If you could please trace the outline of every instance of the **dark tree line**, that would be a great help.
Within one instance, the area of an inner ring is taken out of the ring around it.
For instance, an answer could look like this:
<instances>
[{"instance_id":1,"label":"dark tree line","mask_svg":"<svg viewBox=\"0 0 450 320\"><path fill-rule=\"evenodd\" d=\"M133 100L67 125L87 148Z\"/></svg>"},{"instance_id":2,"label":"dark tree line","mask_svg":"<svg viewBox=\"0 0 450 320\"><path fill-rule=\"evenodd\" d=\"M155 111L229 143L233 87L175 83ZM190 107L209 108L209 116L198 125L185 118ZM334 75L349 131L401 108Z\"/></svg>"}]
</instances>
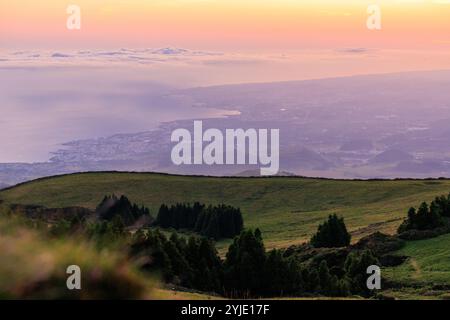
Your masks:
<instances>
[{"instance_id":1,"label":"dark tree line","mask_svg":"<svg viewBox=\"0 0 450 320\"><path fill-rule=\"evenodd\" d=\"M164 204L160 207L156 221L151 217L149 209L131 202L126 196L119 197L113 195L104 197L97 207L95 211L97 219L86 219L78 214L69 219L61 219L54 223L52 229L52 233L56 235L61 235L78 231L87 231L88 235L110 235L121 234L117 231L122 224L124 229L132 225L142 227L153 225L168 228L189 230L211 239L232 238L240 233L243 228L243 219L240 209L225 205L211 206L206 206L197 202L192 205L188 204L179 204L169 207Z\"/></svg>"},{"instance_id":2,"label":"dark tree line","mask_svg":"<svg viewBox=\"0 0 450 320\"><path fill-rule=\"evenodd\" d=\"M243 219L240 209L225 205L211 206L207 207L203 204L197 202L192 205L188 204L177 204L169 207L163 203L160 208L156 220L154 224L163 228L172 228L178 230L190 230L212 239L232 238L240 233L243 228Z\"/></svg>"},{"instance_id":3,"label":"dark tree line","mask_svg":"<svg viewBox=\"0 0 450 320\"><path fill-rule=\"evenodd\" d=\"M163 273L165 280L175 284L194 289L221 294L227 297L240 298L306 295L347 296L351 294L370 295L365 285L367 276L366 272L367 266L378 263L369 251L356 251L346 256L339 266L330 264L326 260L322 260L318 266L313 266L309 263L300 263L295 256L287 256L283 250L273 250L266 252L260 230L243 230L230 246L224 262L219 258L213 243L205 238L192 237L187 240L174 233L169 239L158 230L142 231L137 232L131 247L131 256L136 257L150 257L142 267L149 270L160 269Z\"/></svg>"},{"instance_id":4,"label":"dark tree line","mask_svg":"<svg viewBox=\"0 0 450 320\"><path fill-rule=\"evenodd\" d=\"M205 292L212 292L233 298L247 298L289 296L346 296L354 294L368 296L372 294L366 287L366 270L369 265L378 264L372 253L362 248L354 249L350 247L333 249L318 249L305 244L305 248L292 250L274 250L266 251L260 230L245 230L235 237L227 252L225 259L220 258L212 241L206 237L193 236L187 239L174 233L169 237L157 229L140 229L133 235L127 231L121 214L114 214L111 220L93 220L75 216L72 220L62 220L52 226L50 231L53 236L62 236L70 234L82 234L93 240L102 247L113 244L118 240L129 248L130 255L136 263L140 263L141 268L152 272L159 270L167 282L181 286ZM344 221L334 216L330 216L328 221L322 225L317 234L325 232L338 233L346 230L345 226L335 227ZM206 208L198 204L193 206L199 211L198 216L211 214L213 207ZM337 235L332 235L331 239L342 239ZM329 225L334 227L323 227L323 225ZM338 245L331 243L334 248Z\"/></svg>"},{"instance_id":5,"label":"dark tree line","mask_svg":"<svg viewBox=\"0 0 450 320\"><path fill-rule=\"evenodd\" d=\"M146 263L141 267L145 270L161 270L165 280L172 283L199 290L209 292L221 292L221 288L223 281L223 272L221 262L214 245L211 241L203 237L190 237L187 241L184 237L180 237L174 232L170 238L168 238L158 230L148 230L145 232L140 230L135 234L131 248L131 255L135 257L149 257L148 263Z\"/></svg>"},{"instance_id":6,"label":"dark tree line","mask_svg":"<svg viewBox=\"0 0 450 320\"><path fill-rule=\"evenodd\" d=\"M445 217L450 218L450 193L447 197L443 195L435 198L434 203L439 209L439 212L442 217Z\"/></svg>"},{"instance_id":7,"label":"dark tree line","mask_svg":"<svg viewBox=\"0 0 450 320\"><path fill-rule=\"evenodd\" d=\"M120 216L124 224L128 226L133 224L142 217L150 218L150 212L148 208L142 206L140 207L136 204L131 202L127 197L123 195L119 198L113 194L114 195L109 196L105 196L101 202L96 209L96 213L101 220L112 221L116 216Z\"/></svg>"},{"instance_id":8,"label":"dark tree line","mask_svg":"<svg viewBox=\"0 0 450 320\"><path fill-rule=\"evenodd\" d=\"M444 196L437 197L429 205L424 201L417 210L413 207L409 209L407 216L405 220L400 226L398 230L399 233L412 230L431 230L445 226L449 222L447 222L450 217L450 195L446 197Z\"/></svg>"},{"instance_id":9,"label":"dark tree line","mask_svg":"<svg viewBox=\"0 0 450 320\"><path fill-rule=\"evenodd\" d=\"M286 251L274 249L268 252L265 251L260 231L256 229L255 233L250 230L242 232L240 236L235 238L233 243L229 248L224 265L224 274L226 295L234 297L250 297L259 296L263 297L276 296L301 296L314 295L337 296L348 296L354 294L368 296L372 294L366 287L367 276L366 271L368 266L377 264L377 260L369 250L356 250L341 257L337 255L331 259L320 258L305 262L300 262L295 255L289 255Z\"/></svg>"}]
</instances>

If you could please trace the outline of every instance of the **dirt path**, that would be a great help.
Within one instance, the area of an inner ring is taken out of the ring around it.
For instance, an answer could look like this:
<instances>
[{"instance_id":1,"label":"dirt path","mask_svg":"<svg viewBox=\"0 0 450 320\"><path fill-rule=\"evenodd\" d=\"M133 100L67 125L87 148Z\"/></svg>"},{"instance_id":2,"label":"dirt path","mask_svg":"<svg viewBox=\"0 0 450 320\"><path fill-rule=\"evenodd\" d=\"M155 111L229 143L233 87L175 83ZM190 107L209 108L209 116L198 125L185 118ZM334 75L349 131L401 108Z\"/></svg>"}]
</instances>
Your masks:
<instances>
[{"instance_id":1,"label":"dirt path","mask_svg":"<svg viewBox=\"0 0 450 320\"><path fill-rule=\"evenodd\" d=\"M414 269L414 273L413 273L412 277L417 280L421 278L422 272L419 265L415 259L413 258L411 258L410 261L411 265Z\"/></svg>"}]
</instances>

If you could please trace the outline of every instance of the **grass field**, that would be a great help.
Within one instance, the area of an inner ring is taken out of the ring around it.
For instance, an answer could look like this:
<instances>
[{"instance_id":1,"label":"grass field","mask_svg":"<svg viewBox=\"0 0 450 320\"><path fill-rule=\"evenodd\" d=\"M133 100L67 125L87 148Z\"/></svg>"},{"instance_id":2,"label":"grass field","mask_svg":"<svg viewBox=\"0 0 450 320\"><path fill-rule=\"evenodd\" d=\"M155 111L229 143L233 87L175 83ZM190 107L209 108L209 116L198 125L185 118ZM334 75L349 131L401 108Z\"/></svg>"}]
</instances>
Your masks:
<instances>
[{"instance_id":1,"label":"grass field","mask_svg":"<svg viewBox=\"0 0 450 320\"><path fill-rule=\"evenodd\" d=\"M424 240L414 241L410 241L406 243L405 247L394 253L410 257L401 265L393 268L386 268L382 270L382 274L383 278L393 281L400 285L398 289L392 289L385 291L385 294L391 295L399 299L450 299L450 234L446 234L435 238Z\"/></svg>"},{"instance_id":2,"label":"grass field","mask_svg":"<svg viewBox=\"0 0 450 320\"><path fill-rule=\"evenodd\" d=\"M8 203L35 204L51 207L80 206L94 208L101 200L105 194L125 194L134 202L150 207L154 216L161 203L191 202L198 201L210 204L224 203L242 208L246 227L259 227L262 231L267 247L286 247L292 244L298 244L308 239L322 221L332 212L345 217L345 221L355 240L374 231L393 233L401 222L410 206L417 206L423 201L432 199L437 195L450 193L450 180L347 181L290 177L252 178L228 178L177 176L149 173L84 173L43 179L31 182L0 192L0 198ZM218 243L218 248L223 251L228 241Z\"/></svg>"},{"instance_id":3,"label":"grass field","mask_svg":"<svg viewBox=\"0 0 450 320\"><path fill-rule=\"evenodd\" d=\"M414 284L418 283L432 285L450 285L450 234L446 234L435 238L425 240L413 241L407 242L405 247L395 253L411 257L403 264L394 268L389 268L385 270L386 275L395 280L407 284Z\"/></svg>"}]
</instances>

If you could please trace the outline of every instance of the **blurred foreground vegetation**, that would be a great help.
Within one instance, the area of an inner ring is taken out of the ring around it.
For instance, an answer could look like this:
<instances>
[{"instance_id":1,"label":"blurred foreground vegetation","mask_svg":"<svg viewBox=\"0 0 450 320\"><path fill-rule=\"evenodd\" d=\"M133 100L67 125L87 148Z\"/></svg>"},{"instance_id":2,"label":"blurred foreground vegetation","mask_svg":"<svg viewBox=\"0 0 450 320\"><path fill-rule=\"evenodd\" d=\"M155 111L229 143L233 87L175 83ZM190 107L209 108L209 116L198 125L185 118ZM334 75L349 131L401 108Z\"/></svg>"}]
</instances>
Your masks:
<instances>
[{"instance_id":1,"label":"blurred foreground vegetation","mask_svg":"<svg viewBox=\"0 0 450 320\"><path fill-rule=\"evenodd\" d=\"M39 222L34 222L21 216L13 215L4 207L0 206L0 298L5 299L107 299L129 299L152 298L152 289L154 281L141 275L118 245L114 244L100 249L94 242L79 238L69 239L65 237L55 238L45 231L49 227ZM77 265L81 268L82 276L82 290L68 290L66 284L67 277L66 270L69 265Z\"/></svg>"}]
</instances>

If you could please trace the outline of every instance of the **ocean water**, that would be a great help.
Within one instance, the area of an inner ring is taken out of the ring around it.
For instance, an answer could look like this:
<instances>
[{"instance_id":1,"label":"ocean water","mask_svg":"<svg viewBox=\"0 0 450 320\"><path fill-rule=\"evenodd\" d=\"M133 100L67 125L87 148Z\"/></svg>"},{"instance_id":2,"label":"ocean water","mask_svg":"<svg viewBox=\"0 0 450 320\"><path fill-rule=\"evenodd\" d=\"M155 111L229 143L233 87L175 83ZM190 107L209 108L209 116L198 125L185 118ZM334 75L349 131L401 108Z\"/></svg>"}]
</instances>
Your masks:
<instances>
[{"instance_id":1,"label":"ocean water","mask_svg":"<svg viewBox=\"0 0 450 320\"><path fill-rule=\"evenodd\" d=\"M219 117L226 115L226 111L196 107L185 96L172 94L177 88L154 82L155 74L149 75L144 70L135 68L101 67L40 66L42 67L14 67L0 68L0 149L0 163L11 162L28 162L45 161L49 159L49 153L59 148L60 144L73 140L104 137L119 133L133 133L151 130L162 122L185 119Z\"/></svg>"}]
</instances>

